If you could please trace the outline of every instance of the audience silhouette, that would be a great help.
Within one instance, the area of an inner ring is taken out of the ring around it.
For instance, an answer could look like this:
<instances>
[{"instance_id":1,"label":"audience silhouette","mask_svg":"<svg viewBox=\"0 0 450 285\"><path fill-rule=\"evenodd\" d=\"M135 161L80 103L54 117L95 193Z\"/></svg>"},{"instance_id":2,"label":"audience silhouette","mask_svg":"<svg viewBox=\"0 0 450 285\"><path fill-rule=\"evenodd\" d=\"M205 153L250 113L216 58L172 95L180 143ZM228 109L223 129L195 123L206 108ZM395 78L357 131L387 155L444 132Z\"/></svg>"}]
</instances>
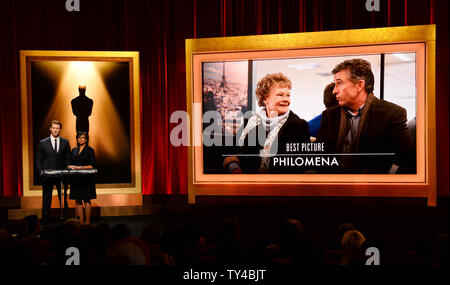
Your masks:
<instances>
[{"instance_id":1,"label":"audience silhouette","mask_svg":"<svg viewBox=\"0 0 450 285\"><path fill-rule=\"evenodd\" d=\"M82 225L75 219L66 220L63 224L54 224L48 228L45 236L40 236L38 216L32 215L20 220L10 220L5 229L0 229L0 264L29 264L50 265L65 264L67 258L65 250L69 247L76 247L80 250L81 264L100 265L179 265L184 266L212 264L235 265L255 264L270 265L334 264L349 265L365 265L365 250L369 246L365 235L349 222L338 225L336 233L340 246L322 246L321 241L324 237L316 236L311 232L305 230L301 222L296 219L287 219L280 224L275 242L267 240L262 248L255 240L241 241L241 225L236 217L228 217L217 222L215 233L202 232L195 223L184 223L176 227L161 230L152 224L143 227L139 237L132 236L130 228L124 223L115 224L112 228L106 223ZM385 233L378 244L382 255L381 264L412 264L443 265L448 264L448 233L433 235L421 233L414 237L416 242L408 243L405 237L395 233ZM328 245L333 244L334 237L330 236Z\"/></svg>"}]
</instances>

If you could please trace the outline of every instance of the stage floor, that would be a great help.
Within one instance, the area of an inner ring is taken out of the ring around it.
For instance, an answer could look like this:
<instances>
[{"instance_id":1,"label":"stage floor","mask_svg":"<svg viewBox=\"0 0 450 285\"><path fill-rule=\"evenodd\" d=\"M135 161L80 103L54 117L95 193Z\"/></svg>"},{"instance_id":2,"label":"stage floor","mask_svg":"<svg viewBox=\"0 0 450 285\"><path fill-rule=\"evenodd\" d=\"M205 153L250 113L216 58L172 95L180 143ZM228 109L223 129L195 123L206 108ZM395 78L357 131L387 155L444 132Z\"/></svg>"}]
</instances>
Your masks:
<instances>
[{"instance_id":1,"label":"stage floor","mask_svg":"<svg viewBox=\"0 0 450 285\"><path fill-rule=\"evenodd\" d=\"M160 212L160 206L155 204L151 205L143 205L143 199L142 194L102 194L97 195L97 199L92 200L93 216L100 216L104 217L109 216L125 216L148 215L154 214ZM21 219L29 215L36 215L41 218L42 197L21 197L19 208L8 209L8 220L16 220ZM51 218L60 217L60 203L57 196L52 196ZM64 217L74 217L75 200L66 199L68 208L65 212Z\"/></svg>"}]
</instances>

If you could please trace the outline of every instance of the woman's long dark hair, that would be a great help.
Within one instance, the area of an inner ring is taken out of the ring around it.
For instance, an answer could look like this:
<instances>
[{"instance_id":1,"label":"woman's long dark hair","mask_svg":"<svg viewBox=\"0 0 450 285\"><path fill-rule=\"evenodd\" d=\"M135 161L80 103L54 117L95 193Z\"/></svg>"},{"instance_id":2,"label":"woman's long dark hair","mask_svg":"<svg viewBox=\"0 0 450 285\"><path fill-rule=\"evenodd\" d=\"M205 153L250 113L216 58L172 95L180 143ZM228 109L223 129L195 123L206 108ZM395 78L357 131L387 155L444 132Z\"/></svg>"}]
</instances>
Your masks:
<instances>
[{"instance_id":1,"label":"woman's long dark hair","mask_svg":"<svg viewBox=\"0 0 450 285\"><path fill-rule=\"evenodd\" d=\"M87 132L83 131L78 131L76 136L77 146L79 146L78 139L80 136L84 135L86 138L86 146L90 145L89 144L89 136Z\"/></svg>"}]
</instances>

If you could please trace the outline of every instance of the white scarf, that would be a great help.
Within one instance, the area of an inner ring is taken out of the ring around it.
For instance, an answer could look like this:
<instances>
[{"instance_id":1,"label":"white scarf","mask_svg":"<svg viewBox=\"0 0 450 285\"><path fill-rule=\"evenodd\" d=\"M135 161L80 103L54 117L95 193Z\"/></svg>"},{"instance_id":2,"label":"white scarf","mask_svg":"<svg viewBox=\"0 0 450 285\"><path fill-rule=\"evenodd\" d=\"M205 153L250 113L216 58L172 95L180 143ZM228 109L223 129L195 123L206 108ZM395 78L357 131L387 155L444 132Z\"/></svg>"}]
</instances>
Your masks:
<instances>
[{"instance_id":1,"label":"white scarf","mask_svg":"<svg viewBox=\"0 0 450 285\"><path fill-rule=\"evenodd\" d=\"M279 131L284 124L287 120L289 113L289 111L282 115L274 118L267 118L265 108L259 112L253 115L249 120L246 126L243 131L239 140L239 145L242 146L244 145L245 138L250 131L251 130L261 123L267 130L271 129L265 141L264 148L260 151L261 162L259 170L259 173L267 173L270 165L270 156L274 156L270 152L272 144L277 136Z\"/></svg>"},{"instance_id":2,"label":"white scarf","mask_svg":"<svg viewBox=\"0 0 450 285\"><path fill-rule=\"evenodd\" d=\"M270 130L275 126L282 120L288 116L290 112L290 110L284 114L283 115L272 118L268 118L267 116L267 112L266 108L263 108L258 114L261 118L261 122L265 129L268 131Z\"/></svg>"}]
</instances>

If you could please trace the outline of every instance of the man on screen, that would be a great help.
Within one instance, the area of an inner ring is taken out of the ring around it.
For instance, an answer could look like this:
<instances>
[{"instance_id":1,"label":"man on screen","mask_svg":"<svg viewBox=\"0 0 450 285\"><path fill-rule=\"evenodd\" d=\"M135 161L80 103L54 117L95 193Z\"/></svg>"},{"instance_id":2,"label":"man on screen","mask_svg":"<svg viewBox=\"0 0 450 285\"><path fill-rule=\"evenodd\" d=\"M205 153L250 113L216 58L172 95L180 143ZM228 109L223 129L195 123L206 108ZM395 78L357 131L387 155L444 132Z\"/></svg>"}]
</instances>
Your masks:
<instances>
[{"instance_id":1,"label":"man on screen","mask_svg":"<svg viewBox=\"0 0 450 285\"><path fill-rule=\"evenodd\" d=\"M42 176L41 171L46 169L57 170L67 169L68 162L71 152L69 142L60 136L62 125L59 121L53 120L51 123L50 132L51 132L50 136L43 139L39 142L36 160L36 166L39 174L41 174L43 190L42 199L42 224L45 225L49 222L49 217L52 199L52 193L55 184L58 192L58 197L61 197L61 177L48 177ZM64 205L67 210L67 200L66 187L65 185L64 194Z\"/></svg>"},{"instance_id":2,"label":"man on screen","mask_svg":"<svg viewBox=\"0 0 450 285\"><path fill-rule=\"evenodd\" d=\"M325 143L326 152L339 154L339 172L344 173L415 173L415 154L413 144L406 125L406 109L387 101L376 98L373 93L374 85L374 76L369 62L362 59L351 59L338 64L333 70L335 86L333 92L336 96L339 105L323 111L321 124L318 135L318 141Z\"/></svg>"}]
</instances>

